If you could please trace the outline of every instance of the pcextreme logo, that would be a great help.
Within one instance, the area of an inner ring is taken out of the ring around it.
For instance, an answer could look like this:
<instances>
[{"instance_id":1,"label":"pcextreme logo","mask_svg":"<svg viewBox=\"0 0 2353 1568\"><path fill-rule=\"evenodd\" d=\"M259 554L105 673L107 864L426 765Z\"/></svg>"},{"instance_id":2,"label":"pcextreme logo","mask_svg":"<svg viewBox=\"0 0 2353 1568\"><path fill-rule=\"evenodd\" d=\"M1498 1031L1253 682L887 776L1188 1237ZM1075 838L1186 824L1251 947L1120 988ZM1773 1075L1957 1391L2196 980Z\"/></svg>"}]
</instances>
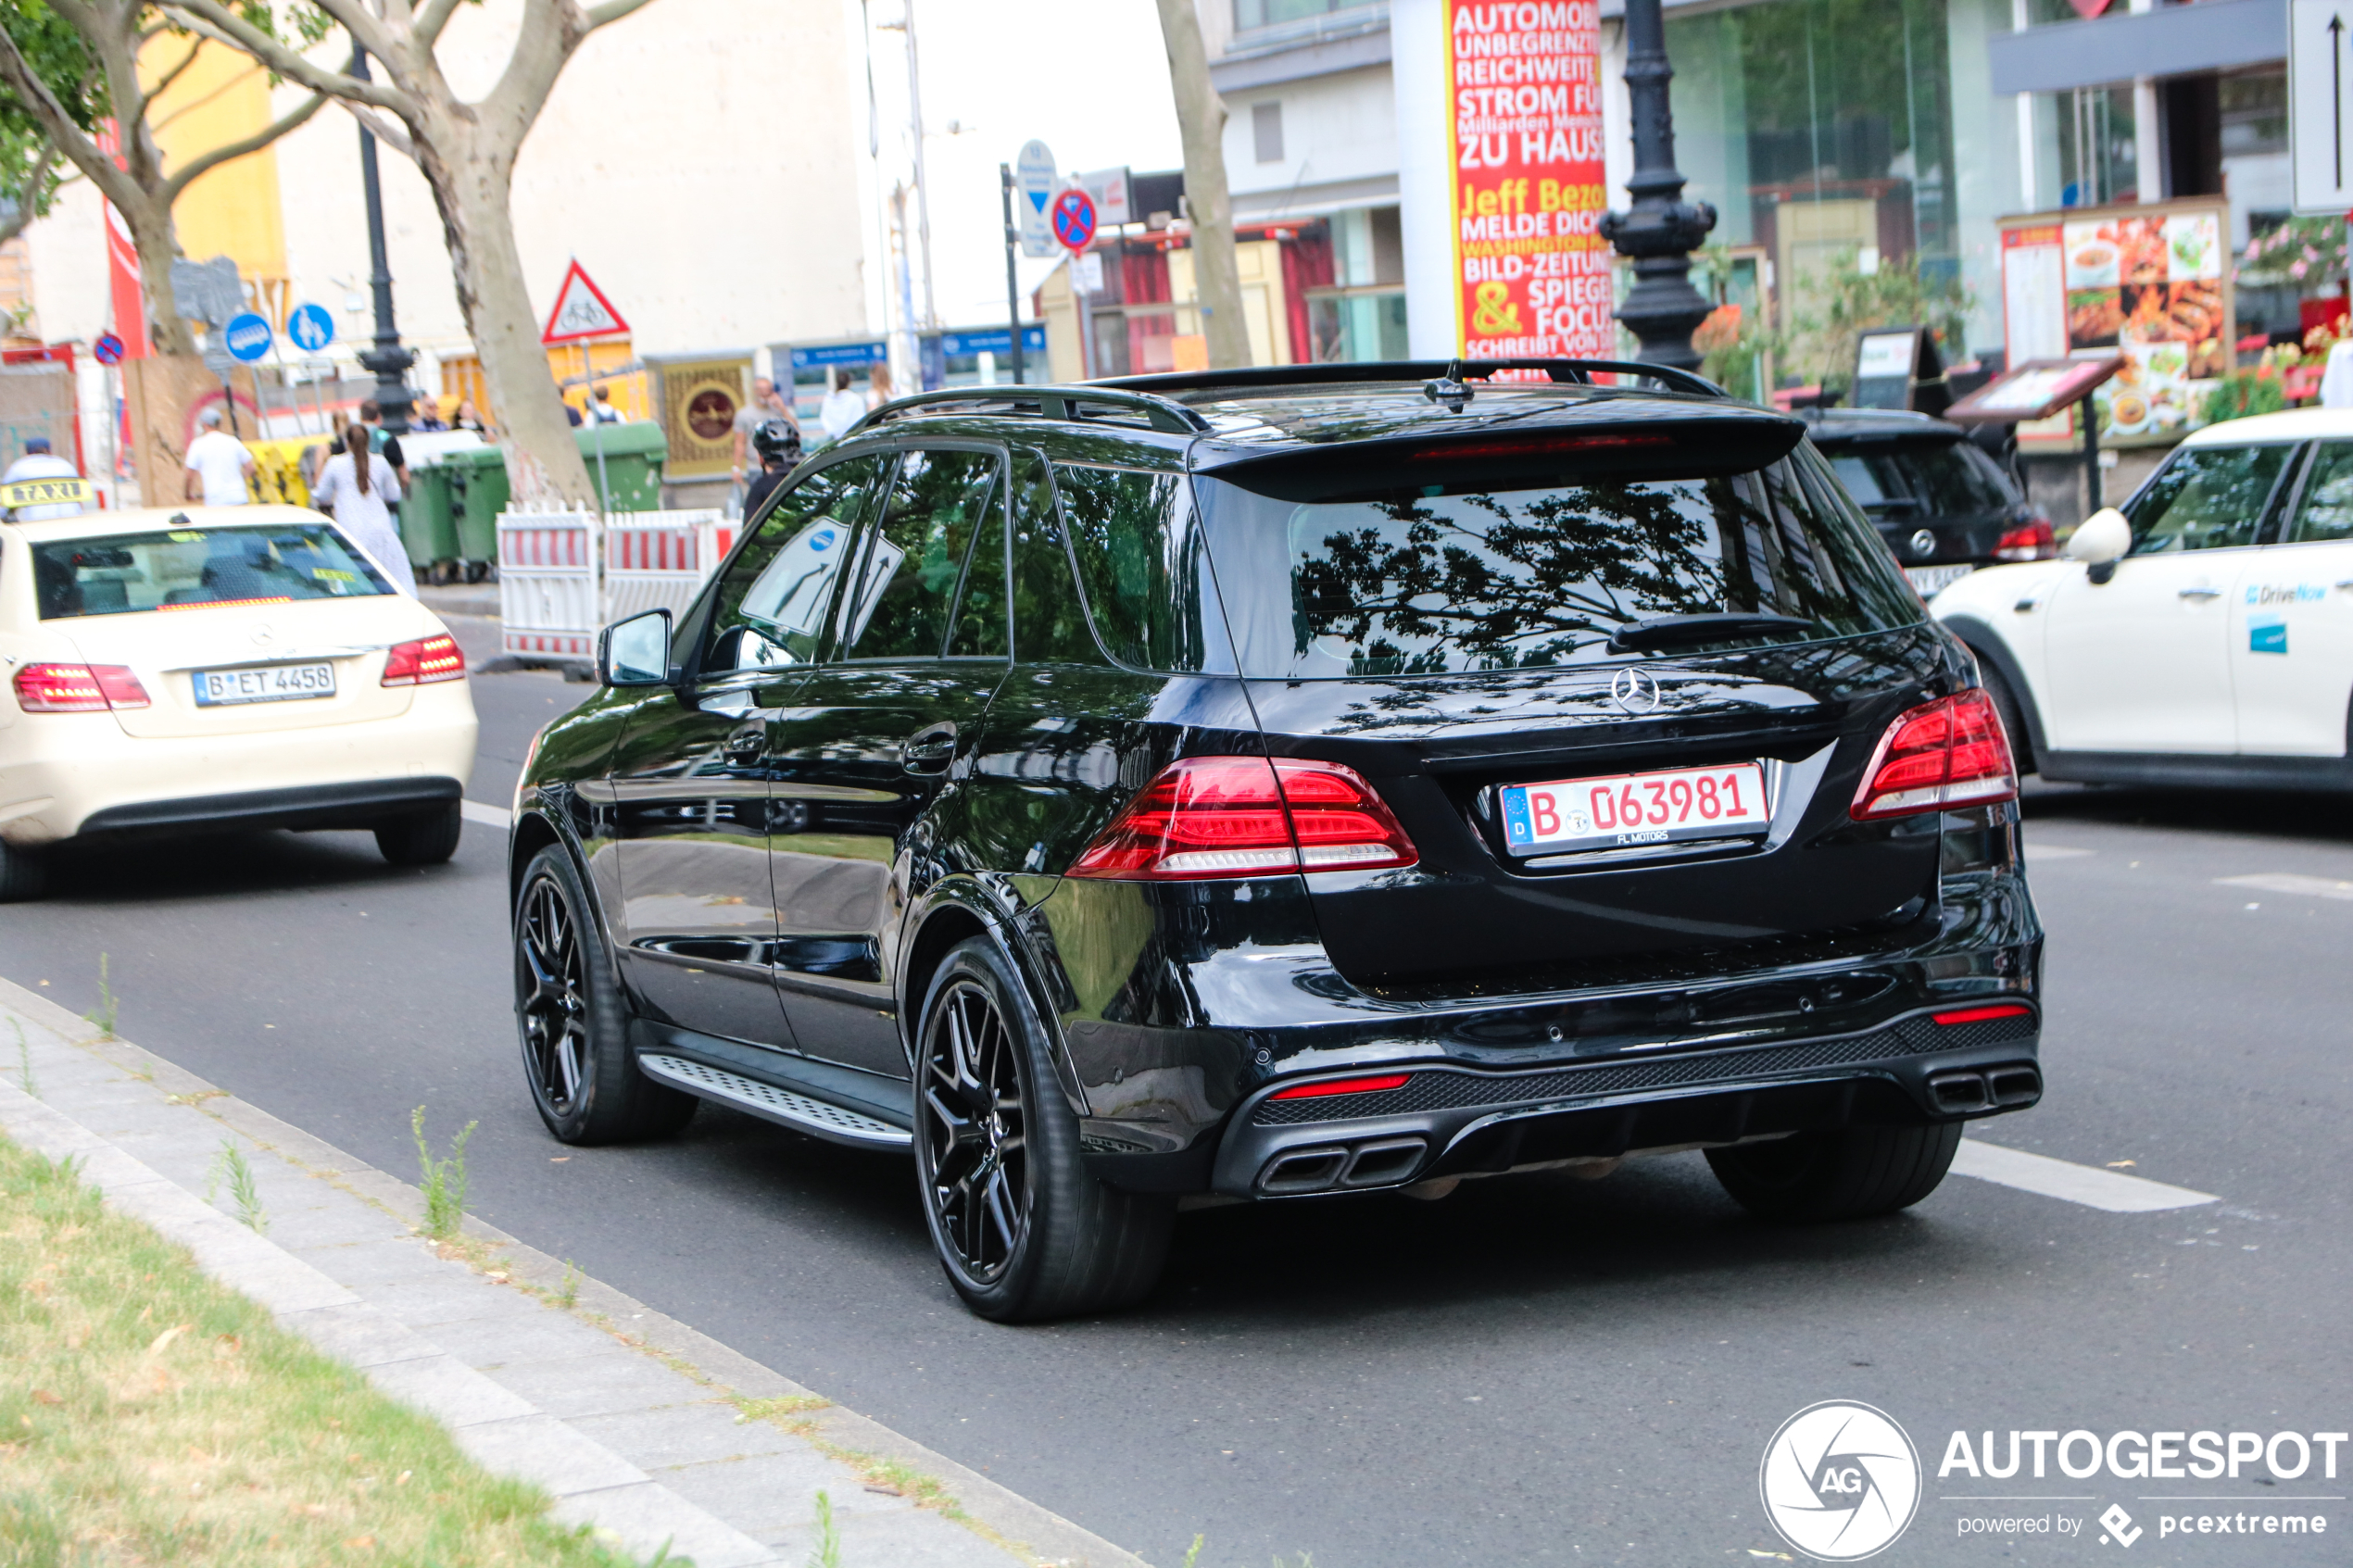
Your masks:
<instances>
[{"instance_id":1,"label":"pcextreme logo","mask_svg":"<svg viewBox=\"0 0 2353 1568\"><path fill-rule=\"evenodd\" d=\"M1769 1521L1786 1542L1806 1556L1824 1562L1855 1562L1873 1556L1899 1538L1913 1520L1921 1496L1921 1466L1915 1448L1897 1422L1873 1406L1832 1399L1809 1406L1786 1421L1768 1442L1760 1469L1760 1493Z\"/></svg>"}]
</instances>

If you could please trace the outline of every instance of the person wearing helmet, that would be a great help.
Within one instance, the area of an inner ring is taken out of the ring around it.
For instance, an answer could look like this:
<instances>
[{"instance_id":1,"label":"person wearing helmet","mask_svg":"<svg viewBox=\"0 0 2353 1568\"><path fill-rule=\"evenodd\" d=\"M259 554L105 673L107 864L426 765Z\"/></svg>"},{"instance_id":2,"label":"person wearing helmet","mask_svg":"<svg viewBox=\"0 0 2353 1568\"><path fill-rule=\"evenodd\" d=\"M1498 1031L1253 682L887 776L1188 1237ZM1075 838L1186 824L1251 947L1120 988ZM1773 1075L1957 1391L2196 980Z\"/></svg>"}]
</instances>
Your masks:
<instances>
[{"instance_id":1,"label":"person wearing helmet","mask_svg":"<svg viewBox=\"0 0 2353 1568\"><path fill-rule=\"evenodd\" d=\"M799 433L792 423L780 418L765 421L753 432L751 443L762 468L747 484L743 514L747 521L757 516L771 494L778 488L800 457L801 445Z\"/></svg>"}]
</instances>

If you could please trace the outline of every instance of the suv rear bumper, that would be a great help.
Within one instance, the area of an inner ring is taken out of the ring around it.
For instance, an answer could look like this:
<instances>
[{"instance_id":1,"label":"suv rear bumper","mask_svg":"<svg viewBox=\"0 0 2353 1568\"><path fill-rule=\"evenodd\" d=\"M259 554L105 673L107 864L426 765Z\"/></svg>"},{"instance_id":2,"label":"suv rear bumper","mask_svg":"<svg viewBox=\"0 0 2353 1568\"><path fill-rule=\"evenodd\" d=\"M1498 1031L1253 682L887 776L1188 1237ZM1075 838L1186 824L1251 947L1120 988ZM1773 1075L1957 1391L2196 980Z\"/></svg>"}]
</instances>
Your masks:
<instances>
[{"instance_id":1,"label":"suv rear bumper","mask_svg":"<svg viewBox=\"0 0 2353 1568\"><path fill-rule=\"evenodd\" d=\"M1519 1073L1483 1072L1452 1064L1387 1064L1412 1076L1396 1090L1303 1098L1273 1098L1289 1084L1272 1084L1239 1106L1216 1148L1210 1185L1221 1195L1263 1198L1387 1187L1451 1175L1483 1174L1567 1161L1614 1160L1634 1151L1713 1145L1858 1124L1919 1124L2024 1110L2040 1099L2039 1018L2031 1013L1948 1026L1917 1013L1868 1032L1738 1049L1683 1053Z\"/></svg>"}]
</instances>

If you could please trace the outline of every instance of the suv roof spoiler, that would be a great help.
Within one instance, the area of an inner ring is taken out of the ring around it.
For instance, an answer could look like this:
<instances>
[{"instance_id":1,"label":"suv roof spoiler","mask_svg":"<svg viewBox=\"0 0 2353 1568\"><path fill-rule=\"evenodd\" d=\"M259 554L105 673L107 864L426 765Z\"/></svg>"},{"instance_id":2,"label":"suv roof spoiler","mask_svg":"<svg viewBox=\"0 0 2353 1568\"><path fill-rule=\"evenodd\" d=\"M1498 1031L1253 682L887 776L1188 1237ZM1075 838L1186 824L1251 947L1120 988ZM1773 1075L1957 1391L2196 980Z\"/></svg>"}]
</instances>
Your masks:
<instances>
[{"instance_id":1,"label":"suv roof spoiler","mask_svg":"<svg viewBox=\"0 0 2353 1568\"><path fill-rule=\"evenodd\" d=\"M1122 421L1140 417L1151 429L1176 434L1208 433L1214 427L1201 413L1169 395L1182 392L1422 381L1429 386L1488 379L1498 371L1540 370L1555 383L1592 385L1596 372L1649 378L1675 391L1714 398L1729 398L1726 389L1692 372L1664 365L1617 360L1551 358L1435 361L1374 361L1262 366L1223 370L1155 374L1074 385L1017 383L937 390L900 397L868 413L844 437L905 418L962 412L997 417L1033 417L1063 422Z\"/></svg>"}]
</instances>

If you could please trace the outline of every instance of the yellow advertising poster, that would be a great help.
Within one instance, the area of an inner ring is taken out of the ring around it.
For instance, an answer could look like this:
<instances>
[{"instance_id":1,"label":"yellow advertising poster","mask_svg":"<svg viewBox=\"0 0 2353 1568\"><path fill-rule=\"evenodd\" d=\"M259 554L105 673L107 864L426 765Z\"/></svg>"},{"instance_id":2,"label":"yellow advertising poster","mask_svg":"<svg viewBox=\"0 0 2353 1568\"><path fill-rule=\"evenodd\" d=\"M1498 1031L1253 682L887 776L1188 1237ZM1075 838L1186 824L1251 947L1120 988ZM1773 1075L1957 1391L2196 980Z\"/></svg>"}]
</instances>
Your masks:
<instances>
[{"instance_id":1,"label":"yellow advertising poster","mask_svg":"<svg viewBox=\"0 0 2353 1568\"><path fill-rule=\"evenodd\" d=\"M751 363L748 358L667 363L661 365L662 423L667 439L666 477L673 480L727 475L733 464L733 431L736 414L748 399Z\"/></svg>"}]
</instances>

